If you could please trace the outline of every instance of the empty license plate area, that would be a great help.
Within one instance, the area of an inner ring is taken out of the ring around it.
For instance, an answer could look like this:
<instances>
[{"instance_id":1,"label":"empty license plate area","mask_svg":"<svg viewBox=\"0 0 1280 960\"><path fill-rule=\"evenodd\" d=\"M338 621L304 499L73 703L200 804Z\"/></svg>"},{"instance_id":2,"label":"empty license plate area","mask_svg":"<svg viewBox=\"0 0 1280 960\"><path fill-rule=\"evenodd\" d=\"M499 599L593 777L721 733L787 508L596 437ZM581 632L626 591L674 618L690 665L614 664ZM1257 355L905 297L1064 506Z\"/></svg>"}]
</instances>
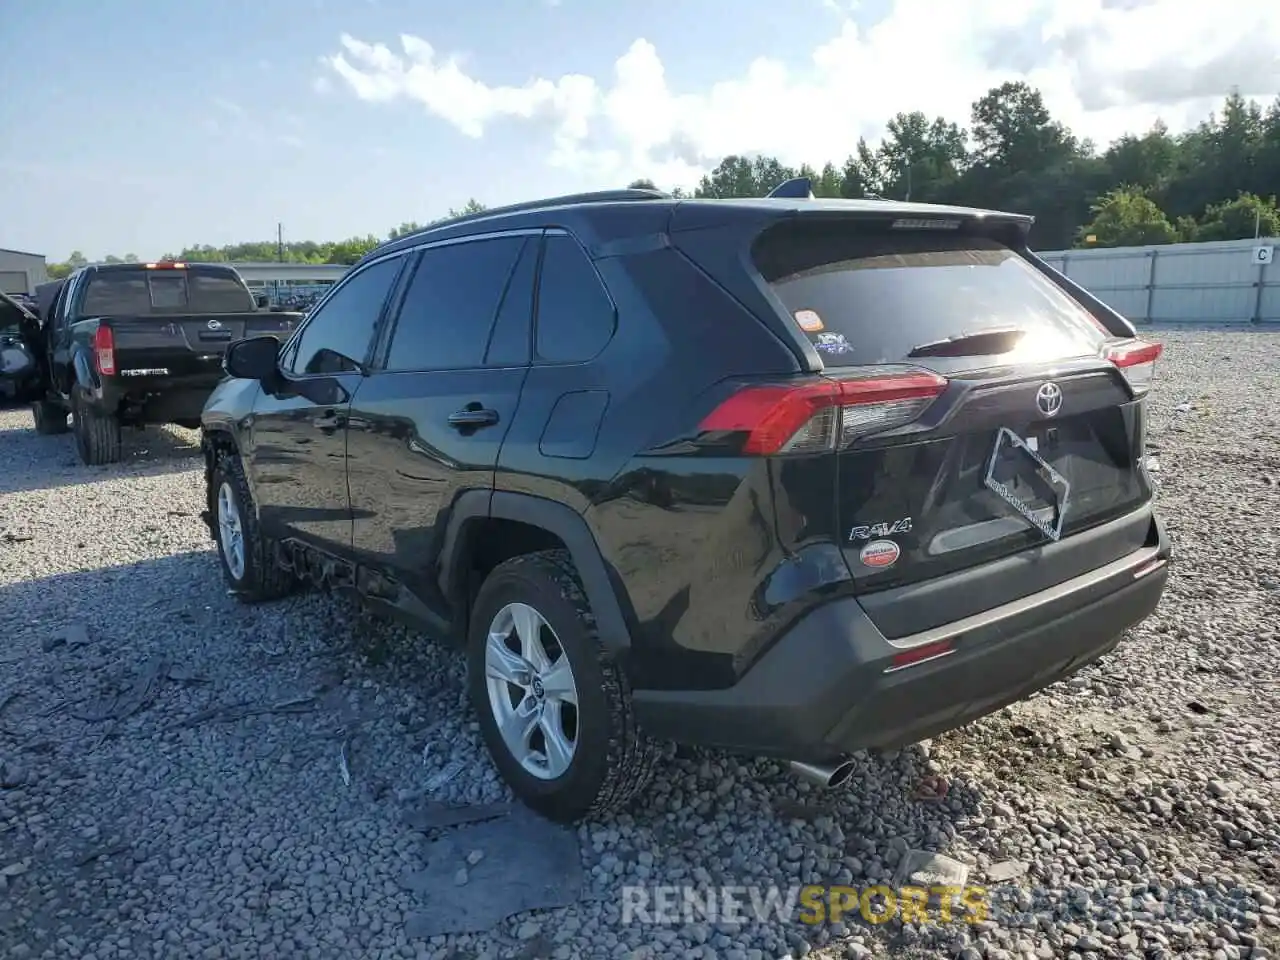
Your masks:
<instances>
[{"instance_id":1,"label":"empty license plate area","mask_svg":"<svg viewBox=\"0 0 1280 960\"><path fill-rule=\"evenodd\" d=\"M1070 496L1070 482L1040 455L1038 441L1033 437L1025 438L1004 426L997 432L983 484L1004 501L1011 509L1051 540L1059 540Z\"/></svg>"}]
</instances>

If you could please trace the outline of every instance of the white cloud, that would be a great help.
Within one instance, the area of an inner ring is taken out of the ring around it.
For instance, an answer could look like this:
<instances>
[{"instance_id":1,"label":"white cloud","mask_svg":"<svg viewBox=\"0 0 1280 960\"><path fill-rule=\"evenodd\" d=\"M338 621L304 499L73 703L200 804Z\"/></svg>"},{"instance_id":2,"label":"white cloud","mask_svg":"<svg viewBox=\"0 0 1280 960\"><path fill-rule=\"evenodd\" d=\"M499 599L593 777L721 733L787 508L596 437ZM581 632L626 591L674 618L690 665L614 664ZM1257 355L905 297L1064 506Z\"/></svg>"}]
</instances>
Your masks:
<instances>
[{"instance_id":1,"label":"white cloud","mask_svg":"<svg viewBox=\"0 0 1280 960\"><path fill-rule=\"evenodd\" d=\"M235 117L241 117L245 115L245 111L243 107L233 101L219 97L212 98L212 103L226 114Z\"/></svg>"},{"instance_id":2,"label":"white cloud","mask_svg":"<svg viewBox=\"0 0 1280 960\"><path fill-rule=\"evenodd\" d=\"M838 161L849 154L861 135L875 143L892 114L915 109L967 124L972 102L1005 79L1024 79L1041 90L1052 113L1079 134L1105 144L1125 131L1145 131L1158 118L1179 130L1203 118L1234 85L1245 95L1270 99L1280 88L1280 4L1241 5L1226 17L1221 7L1178 0L897 0L888 16L866 28L844 16L836 34L796 65L759 55L739 73L699 90L676 92L668 84L658 49L641 37L619 58L609 79L577 75L532 79L520 86L493 85L467 73L457 55L441 55L426 39L402 34L399 51L344 35L340 51L325 60L355 96L370 102L414 101L467 136L478 139L494 124L523 120L546 132L549 161L579 171L584 179L608 184L643 175L662 183L689 183L726 154L760 151L792 163Z\"/></svg>"}]
</instances>

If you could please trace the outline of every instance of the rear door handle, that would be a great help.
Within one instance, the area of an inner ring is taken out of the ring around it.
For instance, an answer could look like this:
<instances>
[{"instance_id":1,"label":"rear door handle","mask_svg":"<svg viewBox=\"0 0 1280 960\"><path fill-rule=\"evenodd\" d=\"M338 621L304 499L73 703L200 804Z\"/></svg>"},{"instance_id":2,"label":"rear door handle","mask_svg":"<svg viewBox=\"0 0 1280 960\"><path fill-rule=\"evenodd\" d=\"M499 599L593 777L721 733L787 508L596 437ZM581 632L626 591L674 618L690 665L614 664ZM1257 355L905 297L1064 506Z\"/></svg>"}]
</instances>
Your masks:
<instances>
[{"instance_id":1,"label":"rear door handle","mask_svg":"<svg viewBox=\"0 0 1280 960\"><path fill-rule=\"evenodd\" d=\"M474 429L496 424L499 419L498 411L480 407L479 403L474 403L448 416L448 424L457 429Z\"/></svg>"}]
</instances>

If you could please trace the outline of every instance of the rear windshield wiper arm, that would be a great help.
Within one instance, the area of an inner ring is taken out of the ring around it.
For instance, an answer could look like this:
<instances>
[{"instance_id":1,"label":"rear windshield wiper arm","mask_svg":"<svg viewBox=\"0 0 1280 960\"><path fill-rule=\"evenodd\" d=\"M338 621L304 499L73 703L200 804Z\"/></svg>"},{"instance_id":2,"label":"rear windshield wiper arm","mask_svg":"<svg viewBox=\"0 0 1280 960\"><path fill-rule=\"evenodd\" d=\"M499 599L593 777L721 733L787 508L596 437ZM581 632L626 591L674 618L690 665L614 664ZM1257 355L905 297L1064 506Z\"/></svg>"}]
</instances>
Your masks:
<instances>
[{"instance_id":1,"label":"rear windshield wiper arm","mask_svg":"<svg viewBox=\"0 0 1280 960\"><path fill-rule=\"evenodd\" d=\"M951 357L999 354L1012 350L1027 332L1022 328L1007 328L991 329L965 334L930 342L916 346L907 354L907 358L932 357Z\"/></svg>"}]
</instances>

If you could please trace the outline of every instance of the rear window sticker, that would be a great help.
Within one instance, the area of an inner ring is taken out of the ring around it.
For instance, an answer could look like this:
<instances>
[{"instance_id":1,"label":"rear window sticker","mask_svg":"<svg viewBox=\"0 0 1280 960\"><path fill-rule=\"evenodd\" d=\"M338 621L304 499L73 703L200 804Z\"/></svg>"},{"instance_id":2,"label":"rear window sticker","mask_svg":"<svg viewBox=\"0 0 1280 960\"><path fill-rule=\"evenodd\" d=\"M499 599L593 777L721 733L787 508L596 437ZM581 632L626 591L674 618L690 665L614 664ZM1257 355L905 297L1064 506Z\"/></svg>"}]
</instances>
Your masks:
<instances>
[{"instance_id":1,"label":"rear window sticker","mask_svg":"<svg viewBox=\"0 0 1280 960\"><path fill-rule=\"evenodd\" d=\"M825 332L816 334L814 341L815 348L820 352L835 355L842 355L854 352L854 348L847 340L844 334L838 333Z\"/></svg>"},{"instance_id":2,"label":"rear window sticker","mask_svg":"<svg viewBox=\"0 0 1280 960\"><path fill-rule=\"evenodd\" d=\"M795 312L794 316L801 329L808 333L815 333L824 330L824 325L822 319L814 310L803 309Z\"/></svg>"}]
</instances>

